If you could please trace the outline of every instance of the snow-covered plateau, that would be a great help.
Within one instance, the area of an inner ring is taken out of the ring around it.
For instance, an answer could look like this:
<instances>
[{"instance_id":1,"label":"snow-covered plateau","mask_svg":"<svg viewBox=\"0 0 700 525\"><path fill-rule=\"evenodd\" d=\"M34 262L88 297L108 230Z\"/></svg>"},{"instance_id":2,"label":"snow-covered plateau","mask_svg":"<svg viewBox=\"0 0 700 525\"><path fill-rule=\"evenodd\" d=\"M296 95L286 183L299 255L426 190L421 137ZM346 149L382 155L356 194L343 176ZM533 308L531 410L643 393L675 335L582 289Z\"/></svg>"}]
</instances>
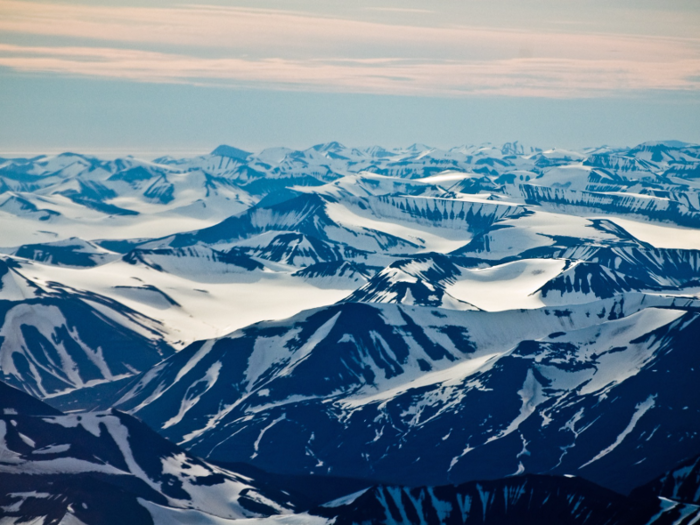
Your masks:
<instances>
[{"instance_id":1,"label":"snow-covered plateau","mask_svg":"<svg viewBox=\"0 0 700 525\"><path fill-rule=\"evenodd\" d=\"M79 154L0 159L0 524L88 525L99 524L491 524L514 523L691 525L700 518L700 145L665 140L626 148L597 147L579 151L525 147L518 143L437 149L418 144L405 148L349 148L333 141L300 151L277 147L253 154L227 145L199 157L107 160Z\"/></svg>"}]
</instances>

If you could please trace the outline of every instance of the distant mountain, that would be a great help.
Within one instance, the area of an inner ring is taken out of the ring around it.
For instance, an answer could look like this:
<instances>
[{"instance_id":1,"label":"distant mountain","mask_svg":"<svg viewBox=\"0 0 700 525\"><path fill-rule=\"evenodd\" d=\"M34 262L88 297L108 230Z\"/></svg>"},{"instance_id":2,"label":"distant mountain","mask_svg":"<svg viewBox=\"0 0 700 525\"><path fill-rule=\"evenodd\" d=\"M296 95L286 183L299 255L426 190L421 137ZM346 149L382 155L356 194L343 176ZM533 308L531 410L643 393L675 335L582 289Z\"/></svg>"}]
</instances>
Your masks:
<instances>
[{"instance_id":1,"label":"distant mountain","mask_svg":"<svg viewBox=\"0 0 700 525\"><path fill-rule=\"evenodd\" d=\"M366 258L371 253L351 248L339 243L324 241L314 236L293 232L272 232L268 235L260 235L238 245L233 249L264 259L300 267L304 267L323 262L338 262L350 259Z\"/></svg>"},{"instance_id":2,"label":"distant mountain","mask_svg":"<svg viewBox=\"0 0 700 525\"><path fill-rule=\"evenodd\" d=\"M334 199L311 194L302 194L297 197L267 206L262 203L237 216L233 216L214 226L190 233L185 233L154 241L144 246L160 247L164 246L183 247L203 244L219 249L223 249L234 246L237 242L269 231L294 232L325 242L336 244L350 241L350 247L362 251L396 251L409 250L416 245L396 236L373 229L336 221L328 214L328 206L336 203Z\"/></svg>"},{"instance_id":3,"label":"distant mountain","mask_svg":"<svg viewBox=\"0 0 700 525\"><path fill-rule=\"evenodd\" d=\"M223 252L199 246L183 248L137 249L129 251L122 259L129 264L136 265L140 264L161 272L165 272L186 277L195 277L215 280L227 275L249 274L264 269L264 265L237 250Z\"/></svg>"},{"instance_id":4,"label":"distant mountain","mask_svg":"<svg viewBox=\"0 0 700 525\"><path fill-rule=\"evenodd\" d=\"M366 302L395 303L420 306L428 306L461 310L479 310L475 306L451 296L445 289L444 285L455 281L461 273L461 269L447 256L439 254L432 254L419 255L411 259L405 259L396 261L375 275L368 283L354 291L345 301L350 302Z\"/></svg>"},{"instance_id":5,"label":"distant mountain","mask_svg":"<svg viewBox=\"0 0 700 525\"><path fill-rule=\"evenodd\" d=\"M353 289L367 282L371 277L379 268L341 260L330 262L313 264L294 273L293 276L302 278L307 281L321 288L348 287Z\"/></svg>"},{"instance_id":6,"label":"distant mountain","mask_svg":"<svg viewBox=\"0 0 700 525\"><path fill-rule=\"evenodd\" d=\"M609 268L595 263L576 261L556 277L550 280L535 292L540 294L547 304L567 304L580 301L591 301L597 298L607 298L622 294L629 291L649 288L649 284L634 277L628 277Z\"/></svg>"},{"instance_id":7,"label":"distant mountain","mask_svg":"<svg viewBox=\"0 0 700 525\"><path fill-rule=\"evenodd\" d=\"M691 183L700 165L700 146L673 141L664 141L627 148L597 148L582 152L525 148L516 142L499 145L466 146L443 150L423 145L389 150L377 146L363 149L351 148L335 142L320 144L302 151L274 147L255 154L223 144L207 155L183 159L162 157L151 162L128 157L108 161L71 152L52 157L6 159L0 166L0 194L7 196L0 204L0 212L34 221L55 221L63 239L81 223L79 209L99 220L117 217L122 221L103 220L108 229L170 214L195 217L213 224L243 211L265 196L293 188L341 197L411 197L426 196L434 199L463 200L464 195L479 195L487 199L506 199L530 206L576 214L605 213L695 227L700 211L700 190ZM140 236L153 238L163 236L162 230L153 229L154 233Z\"/></svg>"},{"instance_id":8,"label":"distant mountain","mask_svg":"<svg viewBox=\"0 0 700 525\"><path fill-rule=\"evenodd\" d=\"M231 158L236 160L240 160L244 161L251 155L250 153L237 148L225 145L221 145L212 151L211 156L219 156Z\"/></svg>"},{"instance_id":9,"label":"distant mountain","mask_svg":"<svg viewBox=\"0 0 700 525\"><path fill-rule=\"evenodd\" d=\"M118 254L108 251L93 243L74 237L66 240L40 244L24 245L10 251L12 255L58 266L88 267L97 266L118 258Z\"/></svg>"},{"instance_id":10,"label":"distant mountain","mask_svg":"<svg viewBox=\"0 0 700 525\"><path fill-rule=\"evenodd\" d=\"M662 249L629 245L627 246L578 246L555 252L554 257L591 262L596 263L644 284L649 287L668 287L675 288L700 277L700 250Z\"/></svg>"},{"instance_id":11,"label":"distant mountain","mask_svg":"<svg viewBox=\"0 0 700 525\"><path fill-rule=\"evenodd\" d=\"M629 216L641 219L649 219L661 222L666 222L685 227L696 228L700 227L700 210L688 206L687 203L662 199L655 199L645 196L629 195L606 192L591 192L548 187L529 184L523 184L518 186L517 190L527 203L563 211L569 208L584 208L601 213L620 216Z\"/></svg>"}]
</instances>

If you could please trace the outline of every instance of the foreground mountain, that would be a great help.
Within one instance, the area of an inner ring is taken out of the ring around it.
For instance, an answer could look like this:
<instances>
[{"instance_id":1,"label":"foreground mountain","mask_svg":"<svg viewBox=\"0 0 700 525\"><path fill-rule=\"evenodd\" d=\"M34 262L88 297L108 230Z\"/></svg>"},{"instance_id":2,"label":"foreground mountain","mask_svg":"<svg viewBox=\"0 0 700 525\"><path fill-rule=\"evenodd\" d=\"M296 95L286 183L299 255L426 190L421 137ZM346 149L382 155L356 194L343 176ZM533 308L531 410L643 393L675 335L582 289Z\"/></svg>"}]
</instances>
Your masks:
<instances>
[{"instance_id":1,"label":"foreground mountain","mask_svg":"<svg viewBox=\"0 0 700 525\"><path fill-rule=\"evenodd\" d=\"M547 523L568 524L647 524L659 506L653 499L642 504L579 478L526 475L493 481L471 482L456 486L446 486L410 488L394 486L374 487L358 495L331 503L313 512L335 518L335 525L364 523L447 524Z\"/></svg>"},{"instance_id":2,"label":"foreground mountain","mask_svg":"<svg viewBox=\"0 0 700 525\"><path fill-rule=\"evenodd\" d=\"M437 484L498 477L525 472L575 473L624 493L699 449L694 417L700 406L684 394L693 382L697 358L693 343L700 329L698 302L629 293L620 297L566 308L500 312L459 311L380 304L345 303L304 313L285 321L258 324L218 340L196 343L149 371L123 395L117 406L138 415L164 435L203 456L226 461L247 461L272 472L329 474L412 484Z\"/></svg>"},{"instance_id":3,"label":"foreground mountain","mask_svg":"<svg viewBox=\"0 0 700 525\"><path fill-rule=\"evenodd\" d=\"M206 463L167 441L136 419L118 411L73 415L65 415L0 382L0 518L13 523L35 520L43 523L134 524L206 522L211 516L229 519L289 513L294 506L289 496L273 488L257 485L255 480Z\"/></svg>"},{"instance_id":4,"label":"foreground mountain","mask_svg":"<svg viewBox=\"0 0 700 525\"><path fill-rule=\"evenodd\" d=\"M354 491L363 482L336 478L290 477L272 475L241 465L244 475L204 462L158 436L139 421L119 411L68 416L0 382L0 519L4 523L33 522L99 524L234 523L241 518L260 517L246 522L336 524L364 523L447 524L451 523L476 524L555 522L563 525L591 523L636 524L689 523L700 515L700 508L689 503L697 486L695 457L627 497L574 477L524 475L503 479L433 487L374 486ZM344 489L353 492L325 503L322 497Z\"/></svg>"},{"instance_id":5,"label":"foreground mountain","mask_svg":"<svg viewBox=\"0 0 700 525\"><path fill-rule=\"evenodd\" d=\"M669 479L679 477L685 481L688 474L684 464L678 467L650 485L638 489L630 496L625 496L603 488L583 479L572 476L521 475L498 480L470 482L455 486L422 487L378 486L333 501L312 510L311 514L329 517L335 525L363 523L442 524L477 524L530 523L653 525L670 524L693 524L700 518L700 506L690 503L663 484ZM694 458L685 463L697 463L698 459Z\"/></svg>"}]
</instances>

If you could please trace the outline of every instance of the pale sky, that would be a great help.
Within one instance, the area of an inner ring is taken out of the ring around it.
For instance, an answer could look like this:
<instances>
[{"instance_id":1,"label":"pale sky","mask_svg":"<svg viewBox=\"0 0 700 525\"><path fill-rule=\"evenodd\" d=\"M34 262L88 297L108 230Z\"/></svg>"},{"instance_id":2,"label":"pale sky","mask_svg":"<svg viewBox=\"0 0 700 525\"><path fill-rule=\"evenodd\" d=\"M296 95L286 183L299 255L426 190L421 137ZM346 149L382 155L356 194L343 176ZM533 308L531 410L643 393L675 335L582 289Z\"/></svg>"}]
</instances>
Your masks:
<instances>
[{"instance_id":1,"label":"pale sky","mask_svg":"<svg viewBox=\"0 0 700 525\"><path fill-rule=\"evenodd\" d=\"M441 147L515 140L543 147L580 147L606 144L631 145L645 140L676 139L700 143L700 9L696 0L459 0L415 1L265 0L225 2L198 0L179 3L164 0L115 2L0 0L0 155L65 151L117 154L202 153L223 142L254 151L277 145L301 148L335 139L352 146L379 144L391 147L419 142Z\"/></svg>"}]
</instances>

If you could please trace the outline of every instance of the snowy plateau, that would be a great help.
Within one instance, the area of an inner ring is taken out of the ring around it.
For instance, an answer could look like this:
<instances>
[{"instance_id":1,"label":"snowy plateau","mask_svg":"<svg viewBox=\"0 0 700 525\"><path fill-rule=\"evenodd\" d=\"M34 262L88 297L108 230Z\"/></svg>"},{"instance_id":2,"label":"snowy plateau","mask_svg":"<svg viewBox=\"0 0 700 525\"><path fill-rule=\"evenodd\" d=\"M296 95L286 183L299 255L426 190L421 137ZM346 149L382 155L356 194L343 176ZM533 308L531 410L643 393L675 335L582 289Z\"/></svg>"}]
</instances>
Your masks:
<instances>
[{"instance_id":1,"label":"snowy plateau","mask_svg":"<svg viewBox=\"0 0 700 525\"><path fill-rule=\"evenodd\" d=\"M537 149L513 143L443 150L417 144L404 149L348 148L334 141L301 151L278 147L253 154L227 145L196 158L104 159L78 154L0 159L0 524L86 525L247 524L699 524L700 512L700 145L665 140L626 148L597 147L579 151Z\"/></svg>"}]
</instances>

